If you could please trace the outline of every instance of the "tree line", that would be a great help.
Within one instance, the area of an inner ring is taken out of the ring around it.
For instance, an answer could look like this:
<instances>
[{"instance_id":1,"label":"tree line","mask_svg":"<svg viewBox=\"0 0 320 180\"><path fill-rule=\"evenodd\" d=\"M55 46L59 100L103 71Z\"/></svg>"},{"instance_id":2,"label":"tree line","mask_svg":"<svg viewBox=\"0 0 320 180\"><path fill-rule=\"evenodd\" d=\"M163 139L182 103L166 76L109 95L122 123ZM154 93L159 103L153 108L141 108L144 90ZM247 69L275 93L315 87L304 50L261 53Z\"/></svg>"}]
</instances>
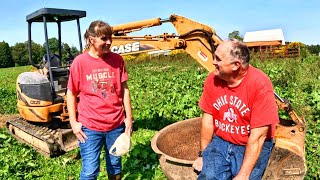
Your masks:
<instances>
[{"instance_id":1,"label":"tree line","mask_svg":"<svg viewBox=\"0 0 320 180\"><path fill-rule=\"evenodd\" d=\"M4 42L0 42L0 68L5 68L10 67L30 65L28 50L28 41L21 43L17 43L13 46L10 47L9 44L3 41ZM42 61L43 57L46 53L45 42L43 45L36 43L32 41L32 58L33 62L37 64ZM63 63L67 62L68 58L68 50L69 48L74 56L80 52L76 47L71 47L66 43L62 43L62 59L61 59ZM51 53L55 53L58 54L58 48L59 43L57 38L49 38L48 42ZM306 48L309 54L320 55L320 45L319 44L315 45L305 45ZM234 31L228 34L228 38L239 39L237 40L243 41L243 37L239 31Z\"/></svg>"},{"instance_id":2,"label":"tree line","mask_svg":"<svg viewBox=\"0 0 320 180\"><path fill-rule=\"evenodd\" d=\"M0 68L3 68L21 66L30 65L28 47L28 41L21 43L17 43L13 46L10 47L8 43L4 41L0 42ZM32 59L34 63L39 64L43 59L43 58L46 54L46 43L43 44L43 45L36 43L32 41L31 43L32 55ZM74 46L70 47L67 43L62 43L62 57L61 59L63 63L67 62L68 58L69 58L68 53L69 48L70 50L72 55L76 56L79 52L79 50L75 47ZM50 52L53 53L58 54L59 50L59 43L57 38L49 38L48 41Z\"/></svg>"}]
</instances>

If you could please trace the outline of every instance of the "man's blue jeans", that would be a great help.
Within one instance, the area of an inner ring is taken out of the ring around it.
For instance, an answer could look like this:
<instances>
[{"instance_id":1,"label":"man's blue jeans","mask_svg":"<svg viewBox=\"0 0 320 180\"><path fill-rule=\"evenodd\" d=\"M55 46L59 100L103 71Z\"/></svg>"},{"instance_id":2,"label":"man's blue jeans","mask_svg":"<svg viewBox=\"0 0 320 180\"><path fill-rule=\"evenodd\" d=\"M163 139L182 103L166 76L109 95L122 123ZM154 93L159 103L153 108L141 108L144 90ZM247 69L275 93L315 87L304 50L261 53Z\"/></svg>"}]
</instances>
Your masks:
<instances>
[{"instance_id":1,"label":"man's blue jeans","mask_svg":"<svg viewBox=\"0 0 320 180\"><path fill-rule=\"evenodd\" d=\"M216 136L214 136L211 142L203 152L203 167L201 172L198 177L198 180L228 180L234 178L238 173L241 167L243 161L245 150L245 146L236 145L228 142ZM250 176L250 180L257 180L261 179L268 162L269 157L274 144L272 140L267 140L264 144L260 154L260 156Z\"/></svg>"},{"instance_id":2,"label":"man's blue jeans","mask_svg":"<svg viewBox=\"0 0 320 180\"><path fill-rule=\"evenodd\" d=\"M106 132L99 132L91 130L85 127L82 127L83 132L87 135L88 139L83 143L79 142L80 152L82 160L82 169L80 175L80 180L91 180L95 179L98 175L100 168L100 155L102 147L104 146L106 154L106 165L108 174L112 174L113 175L121 173L121 157L114 156L109 154L109 150L115 141L125 129L124 122L122 125L110 131Z\"/></svg>"}]
</instances>

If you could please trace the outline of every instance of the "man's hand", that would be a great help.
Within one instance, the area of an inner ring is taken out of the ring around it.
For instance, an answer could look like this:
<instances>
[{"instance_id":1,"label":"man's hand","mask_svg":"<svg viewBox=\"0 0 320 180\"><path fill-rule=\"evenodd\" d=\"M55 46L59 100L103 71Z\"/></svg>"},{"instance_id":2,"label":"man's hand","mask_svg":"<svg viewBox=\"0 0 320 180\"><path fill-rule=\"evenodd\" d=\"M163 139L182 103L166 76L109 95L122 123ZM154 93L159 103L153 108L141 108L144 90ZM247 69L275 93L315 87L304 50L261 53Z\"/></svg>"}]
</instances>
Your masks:
<instances>
[{"instance_id":1,"label":"man's hand","mask_svg":"<svg viewBox=\"0 0 320 180\"><path fill-rule=\"evenodd\" d=\"M240 169L238 175L233 179L237 180L244 179L244 180L249 179L251 173L257 161L258 160L266 138L270 127L268 126L261 126L263 127L253 128L252 127L251 132L247 143L245 152L243 162Z\"/></svg>"},{"instance_id":2,"label":"man's hand","mask_svg":"<svg viewBox=\"0 0 320 180\"><path fill-rule=\"evenodd\" d=\"M234 180L249 180L249 176L246 176L244 175L239 174L232 179Z\"/></svg>"},{"instance_id":3,"label":"man's hand","mask_svg":"<svg viewBox=\"0 0 320 180\"><path fill-rule=\"evenodd\" d=\"M195 170L200 172L202 170L203 162L203 158L202 157L198 157L194 162L193 165L192 165Z\"/></svg>"},{"instance_id":4,"label":"man's hand","mask_svg":"<svg viewBox=\"0 0 320 180\"><path fill-rule=\"evenodd\" d=\"M81 143L85 143L85 140L88 139L88 138L82 130L81 127L82 129L82 123L81 123L77 121L70 121L70 124L72 128L73 133L75 134L78 140L80 140Z\"/></svg>"},{"instance_id":5,"label":"man's hand","mask_svg":"<svg viewBox=\"0 0 320 180\"><path fill-rule=\"evenodd\" d=\"M213 119L212 115L204 112L201 120L200 141L200 149L203 150L206 148L211 141L213 136L213 127L214 129L213 123ZM203 163L203 159L202 157L198 157L194 162L193 164L193 168L197 171L202 171Z\"/></svg>"},{"instance_id":6,"label":"man's hand","mask_svg":"<svg viewBox=\"0 0 320 180\"><path fill-rule=\"evenodd\" d=\"M133 119L131 118L127 118L124 120L125 126L125 133L129 135L131 138L132 131L132 127Z\"/></svg>"}]
</instances>

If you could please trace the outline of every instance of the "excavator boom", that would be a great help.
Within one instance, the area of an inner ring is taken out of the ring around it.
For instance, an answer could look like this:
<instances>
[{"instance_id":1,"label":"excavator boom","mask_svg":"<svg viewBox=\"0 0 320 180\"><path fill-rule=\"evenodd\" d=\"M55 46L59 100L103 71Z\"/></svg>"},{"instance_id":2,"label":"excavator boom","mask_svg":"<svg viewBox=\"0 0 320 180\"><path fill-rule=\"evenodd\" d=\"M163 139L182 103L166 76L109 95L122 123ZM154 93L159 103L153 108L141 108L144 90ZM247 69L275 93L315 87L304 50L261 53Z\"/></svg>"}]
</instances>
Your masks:
<instances>
[{"instance_id":1,"label":"excavator boom","mask_svg":"<svg viewBox=\"0 0 320 180\"><path fill-rule=\"evenodd\" d=\"M205 25L196 22L187 18L177 15L171 15L169 19L165 19L157 18L113 26L113 43L111 49L113 52L124 55L129 54L133 54L152 51L163 50L170 50L183 49L195 59L206 69L209 71L213 71L214 67L212 63L215 49L223 40L216 34L215 30ZM165 33L153 36L149 35L141 36L128 36L129 33L146 28L160 25L167 22L171 22L176 29L178 35Z\"/></svg>"}]
</instances>

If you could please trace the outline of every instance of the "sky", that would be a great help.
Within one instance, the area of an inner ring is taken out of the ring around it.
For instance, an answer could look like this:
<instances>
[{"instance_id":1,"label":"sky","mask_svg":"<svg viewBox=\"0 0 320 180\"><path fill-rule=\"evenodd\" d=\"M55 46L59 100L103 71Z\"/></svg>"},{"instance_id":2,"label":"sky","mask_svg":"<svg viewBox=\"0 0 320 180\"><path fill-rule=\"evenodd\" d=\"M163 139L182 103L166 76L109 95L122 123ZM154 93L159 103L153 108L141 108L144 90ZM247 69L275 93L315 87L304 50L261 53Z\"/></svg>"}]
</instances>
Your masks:
<instances>
[{"instance_id":1,"label":"sky","mask_svg":"<svg viewBox=\"0 0 320 180\"><path fill-rule=\"evenodd\" d=\"M79 10L86 11L86 16L80 20L82 36L93 20L102 20L109 23L111 26L136 21L154 18L159 18L164 19L169 18L171 14L176 14L207 25L216 30L216 33L223 39L228 39L228 34L234 31L239 31L242 36L247 32L253 31L275 29L282 29L285 41L298 41L309 45L314 44L320 44L320 0L244 0L240 1L222 0L116 0L118 1L110 0L2 0L0 4L0 42L4 41L8 43L12 46L18 43L27 41L27 27L26 16L39 9L44 8L55 8ZM76 21L66 22L62 24L62 42L67 43L72 46L79 46L77 34ZM135 33L134 35L144 35L148 34L157 35L165 33L176 33L175 29L171 23L166 23L158 27L154 27L141 31ZM43 24L37 23L32 24L32 40L40 44L44 44ZM48 25L49 38L53 37L57 37L57 29L55 25Z\"/></svg>"}]
</instances>

